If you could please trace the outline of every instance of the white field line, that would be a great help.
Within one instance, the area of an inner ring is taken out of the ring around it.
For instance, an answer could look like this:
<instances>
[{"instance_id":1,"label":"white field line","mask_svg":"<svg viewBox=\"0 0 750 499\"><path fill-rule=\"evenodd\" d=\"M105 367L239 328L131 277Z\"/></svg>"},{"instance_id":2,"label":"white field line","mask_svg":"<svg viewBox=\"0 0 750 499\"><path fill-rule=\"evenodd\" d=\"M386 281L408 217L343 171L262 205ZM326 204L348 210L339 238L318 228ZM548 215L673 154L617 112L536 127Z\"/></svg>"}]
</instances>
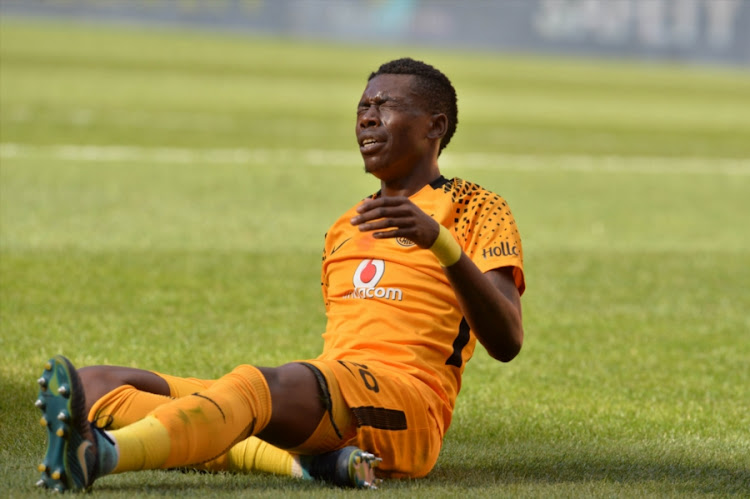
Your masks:
<instances>
[{"instance_id":1,"label":"white field line","mask_svg":"<svg viewBox=\"0 0 750 499\"><path fill-rule=\"evenodd\" d=\"M361 158L354 147L351 151L314 149L189 148L81 145L69 144L43 146L30 144L0 143L0 159L41 159L63 161L179 163L224 164L259 164L266 165L289 161L324 167L355 167L361 164ZM441 159L441 166L462 169L533 171L543 172L560 170L599 173L681 174L750 176L750 159L695 157L648 156L596 155L559 155L487 153L447 153Z\"/></svg>"}]
</instances>

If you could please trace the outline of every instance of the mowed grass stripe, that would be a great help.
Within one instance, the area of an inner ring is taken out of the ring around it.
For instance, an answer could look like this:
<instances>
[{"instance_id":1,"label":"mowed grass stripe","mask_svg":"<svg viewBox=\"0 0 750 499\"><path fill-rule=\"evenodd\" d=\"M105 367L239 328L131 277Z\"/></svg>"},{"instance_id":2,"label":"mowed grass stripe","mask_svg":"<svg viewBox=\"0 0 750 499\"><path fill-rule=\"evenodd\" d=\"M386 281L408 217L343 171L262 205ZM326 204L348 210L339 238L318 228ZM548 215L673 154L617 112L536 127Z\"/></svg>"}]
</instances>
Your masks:
<instances>
[{"instance_id":1,"label":"mowed grass stripe","mask_svg":"<svg viewBox=\"0 0 750 499\"><path fill-rule=\"evenodd\" d=\"M294 42L268 38L120 29L106 30L45 24L25 25L6 21L0 31L2 73L0 121L4 142L49 144L120 144L155 147L290 147L347 150L353 143L354 110L368 73L385 60L408 55L428 61L450 74L459 95L460 125L448 152L575 154L645 156L750 157L750 116L743 111L750 96L750 80L746 71L547 58L527 58L409 47L372 47Z\"/></svg>"},{"instance_id":2,"label":"mowed grass stripe","mask_svg":"<svg viewBox=\"0 0 750 499\"><path fill-rule=\"evenodd\" d=\"M300 166L337 167L351 167L361 161L354 147L351 151L322 149L280 149L220 148L144 147L129 145L108 146L65 144L49 146L26 144L5 143L0 145L0 158L67 161L182 163L208 163L264 165L283 161ZM460 153L447 153L440 163L449 167L494 170L566 170L597 173L682 174L727 175L750 176L750 160L729 158L620 156L616 155L590 155L570 154L566 155L483 153Z\"/></svg>"}]
</instances>

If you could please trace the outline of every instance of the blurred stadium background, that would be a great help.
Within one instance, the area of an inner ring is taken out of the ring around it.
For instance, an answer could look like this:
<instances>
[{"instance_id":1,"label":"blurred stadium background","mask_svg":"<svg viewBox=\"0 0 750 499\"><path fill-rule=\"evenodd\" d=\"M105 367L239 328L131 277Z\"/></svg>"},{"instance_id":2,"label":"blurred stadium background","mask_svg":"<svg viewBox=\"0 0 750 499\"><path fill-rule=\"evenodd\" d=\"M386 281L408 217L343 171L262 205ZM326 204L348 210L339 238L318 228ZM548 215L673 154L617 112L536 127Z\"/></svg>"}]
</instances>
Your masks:
<instances>
[{"instance_id":1,"label":"blurred stadium background","mask_svg":"<svg viewBox=\"0 0 750 499\"><path fill-rule=\"evenodd\" d=\"M155 25L187 26L353 43L421 44L449 48L477 49L552 54L585 55L656 60L747 65L750 61L750 3L746 0L512 0L493 2L477 0L459 1L431 0L82 0L3 0L0 14L94 20L102 22Z\"/></svg>"}]
</instances>

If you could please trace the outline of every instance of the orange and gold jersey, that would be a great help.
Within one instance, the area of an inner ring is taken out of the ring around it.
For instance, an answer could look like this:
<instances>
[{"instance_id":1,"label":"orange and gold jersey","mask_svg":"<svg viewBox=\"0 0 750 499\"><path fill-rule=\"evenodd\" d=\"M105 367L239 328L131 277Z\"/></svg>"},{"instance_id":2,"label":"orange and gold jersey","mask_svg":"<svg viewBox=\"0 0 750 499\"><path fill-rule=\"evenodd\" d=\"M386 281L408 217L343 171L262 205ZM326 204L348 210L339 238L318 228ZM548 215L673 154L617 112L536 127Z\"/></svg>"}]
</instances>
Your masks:
<instances>
[{"instance_id":1,"label":"orange and gold jersey","mask_svg":"<svg viewBox=\"0 0 750 499\"><path fill-rule=\"evenodd\" d=\"M371 233L361 232L349 222L356 214L356 205L339 218L326 233L322 270L322 287L328 319L324 339L324 349L319 359L343 359L364 364L376 362L421 379L442 401L442 433L447 429L461 382L461 375L475 348L476 340L463 316L454 293L437 259L430 250L420 248L405 238L374 239ZM509 208L501 197L475 184L456 178L451 180L441 177L410 197L411 201L441 224L449 229L464 251L483 272L502 267L512 267L516 286L522 294L525 287L523 271L523 254L519 232Z\"/></svg>"}]
</instances>

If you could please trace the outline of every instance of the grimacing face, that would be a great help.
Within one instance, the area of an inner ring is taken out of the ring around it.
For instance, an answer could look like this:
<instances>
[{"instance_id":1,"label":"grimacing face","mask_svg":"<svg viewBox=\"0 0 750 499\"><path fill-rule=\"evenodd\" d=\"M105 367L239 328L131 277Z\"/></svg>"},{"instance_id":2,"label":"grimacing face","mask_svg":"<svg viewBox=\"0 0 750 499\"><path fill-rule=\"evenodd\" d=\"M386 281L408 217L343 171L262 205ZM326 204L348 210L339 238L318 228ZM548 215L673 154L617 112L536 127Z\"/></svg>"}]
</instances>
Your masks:
<instances>
[{"instance_id":1,"label":"grimacing face","mask_svg":"<svg viewBox=\"0 0 750 499\"><path fill-rule=\"evenodd\" d=\"M383 74L375 77L369 81L360 100L357 111L356 134L365 166L365 171L384 181L405 176L428 157L430 141L427 136L429 132L432 114L426 111L421 98L414 90L414 75Z\"/></svg>"}]
</instances>

